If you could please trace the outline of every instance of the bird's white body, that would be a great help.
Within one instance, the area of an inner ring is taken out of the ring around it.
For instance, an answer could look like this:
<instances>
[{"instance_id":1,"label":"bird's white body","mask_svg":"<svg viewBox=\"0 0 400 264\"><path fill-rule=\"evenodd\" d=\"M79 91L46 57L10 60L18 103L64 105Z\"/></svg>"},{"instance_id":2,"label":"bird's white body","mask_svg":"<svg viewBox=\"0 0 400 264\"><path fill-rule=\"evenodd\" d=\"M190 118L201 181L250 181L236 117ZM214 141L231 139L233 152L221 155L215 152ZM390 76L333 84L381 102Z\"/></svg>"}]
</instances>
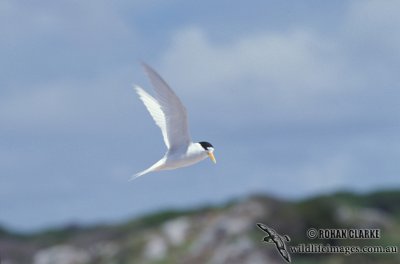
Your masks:
<instances>
[{"instance_id":1,"label":"bird's white body","mask_svg":"<svg viewBox=\"0 0 400 264\"><path fill-rule=\"evenodd\" d=\"M213 154L214 148L207 142L193 143L190 137L186 110L180 100L163 79L151 68L144 64L144 67L156 92L156 99L138 86L135 87L136 91L146 107L155 122L161 130L165 144L168 149L164 157L147 169L136 174L132 179L134 179L150 172L164 170L171 170L192 165L208 157L209 156L215 163L215 159Z\"/></svg>"},{"instance_id":2,"label":"bird's white body","mask_svg":"<svg viewBox=\"0 0 400 264\"><path fill-rule=\"evenodd\" d=\"M185 148L172 150L168 150L164 157L157 162L149 168L135 175L138 177L150 172L164 170L171 170L184 167L190 166L203 160L207 158L208 156L204 150L199 143L190 143L189 147Z\"/></svg>"},{"instance_id":3,"label":"bird's white body","mask_svg":"<svg viewBox=\"0 0 400 264\"><path fill-rule=\"evenodd\" d=\"M208 156L206 152L204 150L199 143L190 143L188 147L186 149L168 150L168 151L164 157L166 158L165 163L165 168L168 169L175 169L177 168L189 166L207 158Z\"/></svg>"}]
</instances>

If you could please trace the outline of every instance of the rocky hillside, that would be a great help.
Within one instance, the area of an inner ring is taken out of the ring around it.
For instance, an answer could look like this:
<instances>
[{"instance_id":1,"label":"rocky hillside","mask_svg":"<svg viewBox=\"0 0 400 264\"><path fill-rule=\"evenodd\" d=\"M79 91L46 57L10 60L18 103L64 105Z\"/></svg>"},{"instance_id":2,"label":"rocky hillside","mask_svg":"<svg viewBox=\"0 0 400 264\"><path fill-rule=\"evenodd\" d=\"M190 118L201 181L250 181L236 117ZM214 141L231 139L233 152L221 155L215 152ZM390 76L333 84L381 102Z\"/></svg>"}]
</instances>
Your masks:
<instances>
[{"instance_id":1,"label":"rocky hillside","mask_svg":"<svg viewBox=\"0 0 400 264\"><path fill-rule=\"evenodd\" d=\"M384 191L361 195L343 192L294 202L279 200L261 195L252 196L245 199L239 199L220 206L202 208L190 211L165 211L116 225L102 225L90 227L70 226L60 229L31 234L16 234L0 228L0 252L1 264L16 264L23 263L46 264L158 263L158 264L179 263L247 264L286 263L273 243L268 243L261 241L266 234L257 227L256 223L262 223L274 229L281 235L287 234L292 240L286 243L288 247L303 244L319 244L335 246L400 246L400 191ZM378 253L345 255L341 253L318 254L294 253L288 249L293 263L400 263L400 253ZM309 228L380 229L381 239L309 239L306 232Z\"/></svg>"}]
</instances>

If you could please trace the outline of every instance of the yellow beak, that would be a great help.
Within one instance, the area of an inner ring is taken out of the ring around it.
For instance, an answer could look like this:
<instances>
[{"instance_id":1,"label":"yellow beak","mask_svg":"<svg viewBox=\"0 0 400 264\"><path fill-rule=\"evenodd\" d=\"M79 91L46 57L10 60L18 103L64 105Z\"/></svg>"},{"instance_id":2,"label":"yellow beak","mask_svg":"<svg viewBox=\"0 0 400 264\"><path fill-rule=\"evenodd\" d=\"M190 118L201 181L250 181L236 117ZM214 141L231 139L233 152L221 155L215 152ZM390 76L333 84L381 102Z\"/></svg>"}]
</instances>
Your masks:
<instances>
[{"instance_id":1,"label":"yellow beak","mask_svg":"<svg viewBox=\"0 0 400 264\"><path fill-rule=\"evenodd\" d=\"M216 160L214 156L213 152L209 152L207 153L210 159L215 163L216 163Z\"/></svg>"}]
</instances>

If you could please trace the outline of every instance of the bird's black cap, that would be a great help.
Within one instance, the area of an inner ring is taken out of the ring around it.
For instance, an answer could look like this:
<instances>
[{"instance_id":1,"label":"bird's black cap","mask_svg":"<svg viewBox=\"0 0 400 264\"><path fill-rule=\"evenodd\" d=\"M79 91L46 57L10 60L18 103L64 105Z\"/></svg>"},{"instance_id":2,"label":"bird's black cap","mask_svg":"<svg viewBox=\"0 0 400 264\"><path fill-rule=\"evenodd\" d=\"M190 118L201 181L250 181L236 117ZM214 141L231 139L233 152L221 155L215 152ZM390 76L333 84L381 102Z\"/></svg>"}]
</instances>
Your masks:
<instances>
[{"instance_id":1,"label":"bird's black cap","mask_svg":"<svg viewBox=\"0 0 400 264\"><path fill-rule=\"evenodd\" d=\"M206 150L211 147L211 148L215 148L208 142L205 142L203 141L198 143Z\"/></svg>"}]
</instances>

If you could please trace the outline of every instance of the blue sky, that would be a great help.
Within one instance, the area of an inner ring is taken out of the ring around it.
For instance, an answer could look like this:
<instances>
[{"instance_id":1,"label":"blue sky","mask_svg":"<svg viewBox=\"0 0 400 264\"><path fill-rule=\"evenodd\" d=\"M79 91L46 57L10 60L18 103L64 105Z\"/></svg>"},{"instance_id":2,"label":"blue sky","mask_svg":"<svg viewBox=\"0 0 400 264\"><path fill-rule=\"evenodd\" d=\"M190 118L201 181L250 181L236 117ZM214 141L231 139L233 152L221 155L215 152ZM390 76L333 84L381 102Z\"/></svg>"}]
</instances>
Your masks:
<instances>
[{"instance_id":1,"label":"blue sky","mask_svg":"<svg viewBox=\"0 0 400 264\"><path fill-rule=\"evenodd\" d=\"M260 192L291 199L342 189L361 191L400 187L399 140L400 27L399 1L297 1L293 2L273 1L159 1L44 1L38 2L5 0L0 3L0 218L0 224L19 230L32 230L74 222L83 223L118 221L162 208L191 206L225 201L230 198ZM161 157L165 150L160 132L132 89L132 84L136 83L151 91L150 85L140 67L141 59L157 69L181 98L189 112L191 133L194 140L211 142L216 148L217 166L208 161L180 170L150 174L133 182L127 181L132 174L146 168Z\"/></svg>"}]
</instances>

